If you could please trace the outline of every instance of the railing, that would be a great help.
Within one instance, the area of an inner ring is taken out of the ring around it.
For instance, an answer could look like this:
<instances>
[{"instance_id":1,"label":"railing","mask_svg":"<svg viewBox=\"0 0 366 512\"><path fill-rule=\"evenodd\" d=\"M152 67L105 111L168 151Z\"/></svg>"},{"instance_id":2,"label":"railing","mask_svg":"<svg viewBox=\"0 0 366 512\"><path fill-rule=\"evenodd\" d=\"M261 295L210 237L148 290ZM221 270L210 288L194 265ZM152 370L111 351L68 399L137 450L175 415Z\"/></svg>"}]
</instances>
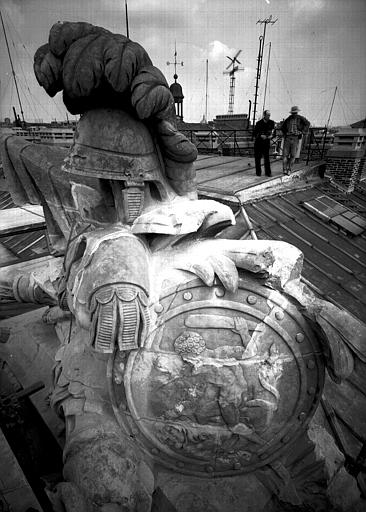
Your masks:
<instances>
[{"instance_id":1,"label":"railing","mask_svg":"<svg viewBox=\"0 0 366 512\"><path fill-rule=\"evenodd\" d=\"M252 132L248 130L228 130L212 129L184 130L182 131L191 142L195 144L200 154L215 153L222 155L245 156L254 156L254 141L252 138ZM333 141L333 134L329 133L326 127L312 127L303 138L301 152L307 164L311 160L324 159L326 152ZM282 133L277 129L272 140L270 154L274 156L282 156Z\"/></svg>"},{"instance_id":2,"label":"railing","mask_svg":"<svg viewBox=\"0 0 366 512\"><path fill-rule=\"evenodd\" d=\"M196 145L199 153L216 153L224 155L235 155L242 156L250 154L253 154L253 142L251 137L251 133L246 130L233 130L208 129L188 130L180 129L192 143Z\"/></svg>"},{"instance_id":3,"label":"railing","mask_svg":"<svg viewBox=\"0 0 366 512\"><path fill-rule=\"evenodd\" d=\"M326 153L330 146L333 142L333 134L329 134L327 127L311 127L305 137L305 141L304 148L307 153L306 164L311 160L320 160L324 159Z\"/></svg>"}]
</instances>

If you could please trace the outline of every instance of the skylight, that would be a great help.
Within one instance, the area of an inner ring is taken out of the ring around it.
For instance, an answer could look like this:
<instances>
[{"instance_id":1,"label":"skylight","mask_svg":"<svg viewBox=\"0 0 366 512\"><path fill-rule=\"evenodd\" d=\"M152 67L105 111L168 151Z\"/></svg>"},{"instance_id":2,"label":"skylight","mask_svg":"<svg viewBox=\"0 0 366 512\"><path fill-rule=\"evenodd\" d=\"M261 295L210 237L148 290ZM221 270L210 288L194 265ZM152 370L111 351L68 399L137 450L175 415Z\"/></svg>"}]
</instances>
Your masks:
<instances>
[{"instance_id":1,"label":"skylight","mask_svg":"<svg viewBox=\"0 0 366 512\"><path fill-rule=\"evenodd\" d=\"M323 195L309 201L305 201L303 204L304 207L323 220L327 222L331 223L344 230L348 233L354 236L361 234L366 228L366 219L328 196Z\"/></svg>"}]
</instances>

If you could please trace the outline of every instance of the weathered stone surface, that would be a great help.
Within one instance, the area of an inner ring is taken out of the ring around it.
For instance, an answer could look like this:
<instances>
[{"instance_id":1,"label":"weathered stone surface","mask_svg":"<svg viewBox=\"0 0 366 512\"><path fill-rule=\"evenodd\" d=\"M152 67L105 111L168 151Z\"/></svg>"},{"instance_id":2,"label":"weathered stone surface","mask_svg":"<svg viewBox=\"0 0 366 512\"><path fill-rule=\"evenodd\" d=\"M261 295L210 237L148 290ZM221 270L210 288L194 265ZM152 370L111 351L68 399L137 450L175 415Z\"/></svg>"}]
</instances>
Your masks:
<instances>
[{"instance_id":1,"label":"weathered stone surface","mask_svg":"<svg viewBox=\"0 0 366 512\"><path fill-rule=\"evenodd\" d=\"M166 205L155 208L139 216L134 222L132 226L132 232L136 234L152 233L159 234L182 235L198 231L200 229L206 231L217 225L232 225L235 221L233 214L230 208L214 201L206 200L186 200L176 200Z\"/></svg>"},{"instance_id":2,"label":"weathered stone surface","mask_svg":"<svg viewBox=\"0 0 366 512\"><path fill-rule=\"evenodd\" d=\"M360 512L365 509L365 500L361 499L360 491L354 478L342 467L341 467L330 483L327 490L327 494L331 503L335 510L342 510Z\"/></svg>"},{"instance_id":3,"label":"weathered stone surface","mask_svg":"<svg viewBox=\"0 0 366 512\"><path fill-rule=\"evenodd\" d=\"M254 475L247 475L239 477L234 476L229 479L213 479L209 481L204 481L183 475L176 476L173 474L162 471L159 476L159 484L171 503L173 502L176 512L201 512L205 511L214 512L253 512L264 512L268 510L267 506L270 499L271 494Z\"/></svg>"},{"instance_id":4,"label":"weathered stone surface","mask_svg":"<svg viewBox=\"0 0 366 512\"><path fill-rule=\"evenodd\" d=\"M314 443L315 449L315 457L319 460L323 460L326 471L326 477L329 483L344 464L344 456L335 445L333 437L327 432L325 428L313 423L309 427L308 433L309 439Z\"/></svg>"},{"instance_id":5,"label":"weathered stone surface","mask_svg":"<svg viewBox=\"0 0 366 512\"><path fill-rule=\"evenodd\" d=\"M156 327L145 339L140 351L130 355L121 379L113 387L113 396L119 411L129 411L131 415L128 424L135 423L135 436L154 456L157 462L187 474L200 474L205 477L246 473L263 466L286 449L286 445L304 428L314 407L314 396L306 390L322 388L323 371L319 346L313 343L311 332L303 325L299 328L300 317L293 308L282 309L281 297L247 279L241 280L237 293L226 292L218 283L210 289L195 280L167 291L152 308L157 312ZM118 413L117 417L123 427L129 429L123 414ZM117 358L115 365L116 371L119 363ZM283 337L283 328L288 336Z\"/></svg>"},{"instance_id":6,"label":"weathered stone surface","mask_svg":"<svg viewBox=\"0 0 366 512\"><path fill-rule=\"evenodd\" d=\"M149 474L147 483L143 477L146 469L141 473L139 469L140 463L137 451L126 442L122 444L119 438L114 439L110 438L106 439L96 437L89 443L82 443L67 456L64 469L64 475L66 479L74 482L85 498L99 506L106 504L113 504L124 506L126 510L135 510L141 512L148 512L151 507L151 496L153 488L150 482L154 480Z\"/></svg>"},{"instance_id":7,"label":"weathered stone surface","mask_svg":"<svg viewBox=\"0 0 366 512\"><path fill-rule=\"evenodd\" d=\"M351 511L364 510L365 502L361 496L360 490L357 486L357 481L344 469L344 456L337 447L333 437L321 426L312 421L308 433L310 440L314 443L316 460L323 462L325 483L324 486L324 494L327 500L328 506L331 510Z\"/></svg>"},{"instance_id":8,"label":"weathered stone surface","mask_svg":"<svg viewBox=\"0 0 366 512\"><path fill-rule=\"evenodd\" d=\"M229 209L212 201L198 201L192 163L197 153L188 140L176 129L173 105L167 84L141 47L124 37L88 24L67 22L52 27L49 47L40 49L34 62L38 80L51 95L61 87L59 66L62 62L64 101L71 112L83 112L72 148L61 170L61 155L9 139L4 142L4 163L12 191L19 201L29 198L44 205L48 230L65 245L65 258L56 280L44 275L24 281L25 294L13 290L17 300L34 300L36 287L46 292L58 305L46 313L42 329L32 325L32 336L38 334L46 344L44 330L55 327L60 343L56 353L51 404L66 424L64 483L59 483L54 506L67 511L151 511L154 489L160 489L165 510L223 512L283 510L326 510L327 505L344 510L359 503L354 480L344 470L344 460L324 426L308 425L317 408L323 389L325 366L336 383L348 378L366 360L362 343L363 327L335 306L316 298L300 283L303 255L295 246L282 242L261 240L241 241L214 239L215 232L234 219ZM343 500L341 491L352 482L352 496ZM30 183L29 193L21 182Z\"/></svg>"}]
</instances>

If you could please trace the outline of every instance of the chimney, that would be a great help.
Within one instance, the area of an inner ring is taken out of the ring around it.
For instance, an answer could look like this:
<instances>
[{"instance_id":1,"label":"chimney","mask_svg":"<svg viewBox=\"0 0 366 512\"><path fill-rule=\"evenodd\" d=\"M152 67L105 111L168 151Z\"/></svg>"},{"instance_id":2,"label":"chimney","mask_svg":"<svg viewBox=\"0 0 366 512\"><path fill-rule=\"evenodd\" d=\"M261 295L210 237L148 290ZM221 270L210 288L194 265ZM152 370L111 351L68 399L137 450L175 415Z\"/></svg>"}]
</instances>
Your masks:
<instances>
[{"instance_id":1,"label":"chimney","mask_svg":"<svg viewBox=\"0 0 366 512\"><path fill-rule=\"evenodd\" d=\"M366 176L365 153L366 151L366 129L346 128L342 128L335 135L334 142L326 157L326 174L336 186L346 193L351 193L360 181L360 180Z\"/></svg>"}]
</instances>

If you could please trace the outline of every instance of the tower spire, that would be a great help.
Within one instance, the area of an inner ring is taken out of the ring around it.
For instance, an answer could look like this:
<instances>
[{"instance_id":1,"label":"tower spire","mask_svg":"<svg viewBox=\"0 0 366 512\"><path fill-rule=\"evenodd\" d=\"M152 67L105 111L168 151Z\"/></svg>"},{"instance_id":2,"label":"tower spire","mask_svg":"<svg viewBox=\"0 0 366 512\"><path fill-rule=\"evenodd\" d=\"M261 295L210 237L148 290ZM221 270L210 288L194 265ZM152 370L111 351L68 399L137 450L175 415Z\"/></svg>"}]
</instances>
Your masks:
<instances>
[{"instance_id":1,"label":"tower spire","mask_svg":"<svg viewBox=\"0 0 366 512\"><path fill-rule=\"evenodd\" d=\"M177 61L177 53L176 42L175 40L174 62L167 61L167 65L174 65L174 76L173 74L174 82L170 86L170 90L174 98L175 105L176 115L182 122L183 120L183 98L184 98L182 89L181 85L177 81L178 77L177 72L177 65L183 66L183 62Z\"/></svg>"},{"instance_id":2,"label":"tower spire","mask_svg":"<svg viewBox=\"0 0 366 512\"><path fill-rule=\"evenodd\" d=\"M179 62L177 61L177 57L176 40L175 43L174 60L173 62L167 61L167 65L174 65L174 75L175 83L178 77L177 72L177 65L179 65L183 66L184 63L183 62Z\"/></svg>"}]
</instances>

